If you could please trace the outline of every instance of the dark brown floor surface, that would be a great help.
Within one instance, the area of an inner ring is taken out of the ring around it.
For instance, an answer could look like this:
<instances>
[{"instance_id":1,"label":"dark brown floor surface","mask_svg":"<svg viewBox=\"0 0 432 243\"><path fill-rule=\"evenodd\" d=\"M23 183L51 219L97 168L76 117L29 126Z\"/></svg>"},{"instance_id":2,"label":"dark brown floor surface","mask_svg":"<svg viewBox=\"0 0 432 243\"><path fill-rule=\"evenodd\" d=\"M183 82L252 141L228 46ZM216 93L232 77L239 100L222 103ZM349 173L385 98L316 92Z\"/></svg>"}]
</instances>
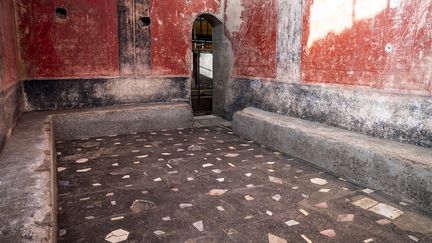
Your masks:
<instances>
[{"instance_id":1,"label":"dark brown floor surface","mask_svg":"<svg viewBox=\"0 0 432 243\"><path fill-rule=\"evenodd\" d=\"M127 242L270 242L326 242L416 242L432 242L430 218L420 213L411 205L397 202L376 192L366 193L363 189L320 170L301 160L272 151L233 135L230 130L219 126L183 129L77 140L57 143L59 198L59 242L66 242L116 242L116 236L123 236ZM371 198L369 205L364 198ZM214 193L223 195L209 195Z\"/></svg>"}]
</instances>

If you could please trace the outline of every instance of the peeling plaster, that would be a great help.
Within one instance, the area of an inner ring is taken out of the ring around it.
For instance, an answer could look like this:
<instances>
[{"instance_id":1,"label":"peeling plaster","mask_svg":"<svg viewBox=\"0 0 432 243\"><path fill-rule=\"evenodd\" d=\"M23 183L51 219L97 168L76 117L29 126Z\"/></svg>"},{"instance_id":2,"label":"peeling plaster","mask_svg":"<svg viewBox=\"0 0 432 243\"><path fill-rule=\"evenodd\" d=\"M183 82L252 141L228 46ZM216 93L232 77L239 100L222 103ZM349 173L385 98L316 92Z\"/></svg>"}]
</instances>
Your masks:
<instances>
[{"instance_id":1,"label":"peeling plaster","mask_svg":"<svg viewBox=\"0 0 432 243\"><path fill-rule=\"evenodd\" d=\"M432 5L432 1L428 0L416 2L408 1L401 1L398 7L392 8L388 5L388 1L359 0L354 3L341 1L325 0L312 1L305 0L305 12L303 16L302 78L305 83L330 83L357 86L366 86L378 89L415 94L430 95L432 91L431 87L430 66L429 57L432 57L432 39L430 28ZM333 3L325 8L316 4ZM345 6L345 11L335 7L341 5ZM328 22L332 24L320 26Z\"/></svg>"},{"instance_id":2,"label":"peeling plaster","mask_svg":"<svg viewBox=\"0 0 432 243\"><path fill-rule=\"evenodd\" d=\"M373 18L378 14L385 10L387 6L387 0L358 0L354 3L349 1L331 0L315 0L312 5L310 11L310 29L309 38L307 43L307 47L310 48L314 42L324 38L330 33L339 34L348 28L352 27L355 21L360 21L364 19Z\"/></svg>"},{"instance_id":3,"label":"peeling plaster","mask_svg":"<svg viewBox=\"0 0 432 243\"><path fill-rule=\"evenodd\" d=\"M228 1L226 7L226 17L229 21L226 22L226 28L230 33L231 35L239 31L243 21L242 20L242 14L244 10L242 0L237 0L239 1Z\"/></svg>"}]
</instances>

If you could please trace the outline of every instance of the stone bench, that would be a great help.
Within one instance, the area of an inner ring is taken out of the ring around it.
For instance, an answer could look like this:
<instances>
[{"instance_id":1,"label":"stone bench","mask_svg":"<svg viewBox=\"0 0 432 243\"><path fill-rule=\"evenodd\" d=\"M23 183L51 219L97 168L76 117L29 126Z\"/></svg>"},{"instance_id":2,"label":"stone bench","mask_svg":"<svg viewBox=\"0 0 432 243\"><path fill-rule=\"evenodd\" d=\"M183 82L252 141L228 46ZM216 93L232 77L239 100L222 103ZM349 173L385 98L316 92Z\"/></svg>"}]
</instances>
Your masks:
<instances>
[{"instance_id":1,"label":"stone bench","mask_svg":"<svg viewBox=\"0 0 432 243\"><path fill-rule=\"evenodd\" d=\"M428 212L432 212L432 150L420 147L367 136L318 123L281 115L253 108L247 108L236 113L233 119L233 129L236 134L271 148L297 157L312 163L339 176L361 185L381 191L392 196L412 202Z\"/></svg>"},{"instance_id":2,"label":"stone bench","mask_svg":"<svg viewBox=\"0 0 432 243\"><path fill-rule=\"evenodd\" d=\"M175 104L152 104L136 106L98 108L94 109L83 109L66 111L25 113L20 120L0 155L0 242L56 242L57 236L57 173L55 143L56 139L65 140L116 134L128 134L134 132L193 127L193 115L191 107L187 104L177 103Z\"/></svg>"}]
</instances>

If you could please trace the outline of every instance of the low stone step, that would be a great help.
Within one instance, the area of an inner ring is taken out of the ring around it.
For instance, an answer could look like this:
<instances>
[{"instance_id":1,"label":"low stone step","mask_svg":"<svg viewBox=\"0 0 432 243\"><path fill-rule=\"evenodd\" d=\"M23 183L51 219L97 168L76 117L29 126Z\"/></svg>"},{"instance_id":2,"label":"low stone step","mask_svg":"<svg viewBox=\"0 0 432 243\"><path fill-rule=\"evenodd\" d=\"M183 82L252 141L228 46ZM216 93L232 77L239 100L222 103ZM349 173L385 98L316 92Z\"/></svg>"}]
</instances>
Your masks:
<instances>
[{"instance_id":1,"label":"low stone step","mask_svg":"<svg viewBox=\"0 0 432 243\"><path fill-rule=\"evenodd\" d=\"M378 190L395 197L413 202L424 210L432 212L432 150L412 145L394 142L383 139L362 135L342 129L300 119L281 115L253 108L247 108L236 113L233 119L233 129L236 134L271 148L297 157L312 163L339 176L344 177L356 183Z\"/></svg>"},{"instance_id":2,"label":"low stone step","mask_svg":"<svg viewBox=\"0 0 432 243\"><path fill-rule=\"evenodd\" d=\"M56 139L65 140L78 139L84 137L94 137L115 134L128 134L134 132L145 132L145 131L192 127L193 121L193 113L191 108L188 104L182 103L155 103L146 105L134 106L113 107L94 109L82 110L67 112L53 116L53 120L54 132Z\"/></svg>"}]
</instances>

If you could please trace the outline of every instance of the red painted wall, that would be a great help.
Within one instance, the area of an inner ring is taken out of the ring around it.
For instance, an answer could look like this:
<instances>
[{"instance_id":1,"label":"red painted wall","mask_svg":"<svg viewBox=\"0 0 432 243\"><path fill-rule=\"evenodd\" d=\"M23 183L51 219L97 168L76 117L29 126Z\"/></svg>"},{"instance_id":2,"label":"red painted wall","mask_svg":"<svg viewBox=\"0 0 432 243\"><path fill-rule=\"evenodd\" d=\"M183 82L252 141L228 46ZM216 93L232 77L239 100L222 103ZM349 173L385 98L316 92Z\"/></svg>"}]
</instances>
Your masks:
<instances>
[{"instance_id":1,"label":"red painted wall","mask_svg":"<svg viewBox=\"0 0 432 243\"><path fill-rule=\"evenodd\" d=\"M66 0L17 0L17 13L19 17L19 38L22 58L27 79L36 78L54 78L115 76L119 73L118 52L117 21L117 0L76 0L72 1ZM63 19L56 17L55 10L58 6L67 10L67 17Z\"/></svg>"},{"instance_id":2,"label":"red painted wall","mask_svg":"<svg viewBox=\"0 0 432 243\"><path fill-rule=\"evenodd\" d=\"M21 53L26 79L41 78L76 78L106 76L119 76L119 59L116 0L96 0L92 1L82 0L71 1L65 0L18 0L17 9ZM147 75L190 76L190 67L192 24L195 17L203 13L218 15L222 12L221 1L214 0L192 1L174 1L151 1L150 14L152 22L150 29L150 70L141 72ZM276 45L277 17L276 0L266 1L267 0L256 1L242 0L241 22L239 31L234 33L227 33L233 44L235 59L234 75L241 76L274 78L276 73ZM56 18L55 10L58 6L67 9L67 19ZM225 21L237 21L228 19Z\"/></svg>"},{"instance_id":3,"label":"red painted wall","mask_svg":"<svg viewBox=\"0 0 432 243\"><path fill-rule=\"evenodd\" d=\"M238 76L272 78L276 78L276 46L277 24L277 4L276 0L261 0L257 1L247 0L240 1L242 10L241 17L241 24L236 32L231 33L230 37L235 55L233 75ZM229 21L237 21L229 18L234 18L237 16L231 16L225 10L226 21L227 25L236 24ZM226 4L237 4L233 1L230 1Z\"/></svg>"},{"instance_id":4,"label":"red painted wall","mask_svg":"<svg viewBox=\"0 0 432 243\"><path fill-rule=\"evenodd\" d=\"M151 17L152 21L151 30L151 61L152 73L155 75L190 75L190 66L192 27L194 18L203 13L208 13L215 14L220 11L220 1L214 0L186 1L152 0Z\"/></svg>"},{"instance_id":5,"label":"red painted wall","mask_svg":"<svg viewBox=\"0 0 432 243\"><path fill-rule=\"evenodd\" d=\"M8 88L17 82L19 78L18 71L17 51L15 23L13 1L11 0L2 0L0 3L0 91Z\"/></svg>"},{"instance_id":6,"label":"red painted wall","mask_svg":"<svg viewBox=\"0 0 432 243\"><path fill-rule=\"evenodd\" d=\"M302 80L307 83L328 83L365 86L381 89L431 92L432 38L431 29L432 0L401 1L394 6L395 0L362 0L350 1L328 0L306 0L303 19L302 68ZM117 23L117 2L113 0L76 1L58 0L18 0L19 38L24 69L27 79L36 78L76 78L119 75L119 57ZM245 77L276 78L277 0L248 1L226 1L225 9L221 9L221 1L214 0L192 1L160 1L151 1L150 15L152 22L150 29L150 60L147 75L159 75L190 76L190 55L192 22L197 15L203 13L224 14L226 26L233 25L237 26L234 30L227 28L226 33L231 41L234 54L233 75ZM63 7L69 12L66 19L55 18L55 7ZM229 7L234 4L242 7L238 15L231 15ZM13 48L6 48L13 54Z\"/></svg>"},{"instance_id":7,"label":"red painted wall","mask_svg":"<svg viewBox=\"0 0 432 243\"><path fill-rule=\"evenodd\" d=\"M153 23L151 27L151 64L153 74L176 75L190 75L191 32L193 19L200 13L207 13L216 14L221 11L220 1L212 0L206 0L204 1L166 1L153 1L151 16ZM241 23L238 32L231 33L227 30L226 33L231 41L234 52L234 68L233 75L240 76L274 78L276 74L276 47L277 17L276 0L262 0L258 1L243 0L241 3L243 10L241 14ZM236 21L238 19L229 19L230 16L225 14L225 22ZM229 4L234 1L225 1Z\"/></svg>"},{"instance_id":8,"label":"red painted wall","mask_svg":"<svg viewBox=\"0 0 432 243\"><path fill-rule=\"evenodd\" d=\"M307 0L303 20L302 78L306 83L328 83L365 86L382 89L427 92L432 91L431 79L432 55L432 1L428 0L397 1L381 0L361 0L351 1L329 0ZM314 10L314 4L321 7ZM338 17L332 19L331 14ZM319 26L318 21L324 25Z\"/></svg>"}]
</instances>

